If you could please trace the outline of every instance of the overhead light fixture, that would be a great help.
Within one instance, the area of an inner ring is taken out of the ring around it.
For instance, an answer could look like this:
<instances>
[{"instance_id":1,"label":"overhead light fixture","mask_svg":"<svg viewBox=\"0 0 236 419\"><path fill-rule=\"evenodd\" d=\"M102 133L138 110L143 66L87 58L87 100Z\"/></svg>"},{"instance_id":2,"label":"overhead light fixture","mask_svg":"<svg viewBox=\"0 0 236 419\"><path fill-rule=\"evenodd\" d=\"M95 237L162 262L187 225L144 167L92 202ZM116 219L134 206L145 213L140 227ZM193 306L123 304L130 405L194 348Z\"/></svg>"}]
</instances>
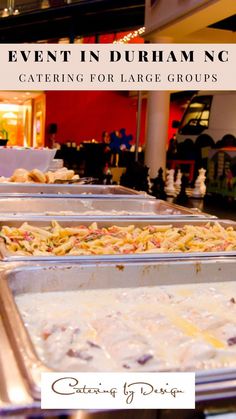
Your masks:
<instances>
[{"instance_id":1,"label":"overhead light fixture","mask_svg":"<svg viewBox=\"0 0 236 419\"><path fill-rule=\"evenodd\" d=\"M117 44L122 43L122 44L130 42L133 39L141 35L145 32L145 27L142 27L134 31L129 33L122 38L112 43Z\"/></svg>"}]
</instances>

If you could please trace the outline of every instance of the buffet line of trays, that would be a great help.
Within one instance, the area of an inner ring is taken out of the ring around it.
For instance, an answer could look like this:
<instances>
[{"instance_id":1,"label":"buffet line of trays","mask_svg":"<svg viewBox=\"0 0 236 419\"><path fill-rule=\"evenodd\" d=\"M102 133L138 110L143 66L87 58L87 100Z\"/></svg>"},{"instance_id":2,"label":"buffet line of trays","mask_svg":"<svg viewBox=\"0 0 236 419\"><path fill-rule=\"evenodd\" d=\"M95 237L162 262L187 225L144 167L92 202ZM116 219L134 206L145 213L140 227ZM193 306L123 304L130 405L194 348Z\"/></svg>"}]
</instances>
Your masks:
<instances>
[{"instance_id":1,"label":"buffet line of trays","mask_svg":"<svg viewBox=\"0 0 236 419\"><path fill-rule=\"evenodd\" d=\"M232 243L236 234L236 223L228 220L219 220L212 216L154 199L146 194L120 187L89 185L84 186L66 185L46 185L56 188L48 194L36 185L24 185L23 189L2 190L0 185L0 316L0 377L0 413L35 412L40 410L40 374L44 371L68 370L89 371L167 371L196 370L196 401L201 405L235 397L236 375L236 288L235 283L236 251ZM117 246L117 253L105 254L80 250L65 250L64 254L46 251L32 251L32 240L42 234L42 243L60 232L62 240L68 234L76 248L78 240L72 236L82 233L86 231L85 249L94 240L97 247L101 250L101 241L105 236L112 240L118 233L119 240L135 238L138 244L133 252L121 250L123 245ZM166 251L159 248L157 237L167 231L172 238L171 243L180 246ZM83 304L83 299L91 309L91 330L96 330L97 339L83 326L88 321ZM105 310L99 302L108 299L113 302ZM66 321L63 313L69 311L66 302L70 301L71 316ZM141 234L148 250L139 251ZM49 304L52 299L55 292L60 306ZM63 341L63 348L53 349L58 339ZM108 363L105 353L110 353L113 364ZM34 335L35 329L41 338L40 345ZM81 322L78 326L72 319L81 317ZM208 239L212 246L202 248ZM193 243L194 249L188 248L187 241ZM214 233L218 238L218 242L213 239ZM75 313L79 306L81 313Z\"/></svg>"}]
</instances>

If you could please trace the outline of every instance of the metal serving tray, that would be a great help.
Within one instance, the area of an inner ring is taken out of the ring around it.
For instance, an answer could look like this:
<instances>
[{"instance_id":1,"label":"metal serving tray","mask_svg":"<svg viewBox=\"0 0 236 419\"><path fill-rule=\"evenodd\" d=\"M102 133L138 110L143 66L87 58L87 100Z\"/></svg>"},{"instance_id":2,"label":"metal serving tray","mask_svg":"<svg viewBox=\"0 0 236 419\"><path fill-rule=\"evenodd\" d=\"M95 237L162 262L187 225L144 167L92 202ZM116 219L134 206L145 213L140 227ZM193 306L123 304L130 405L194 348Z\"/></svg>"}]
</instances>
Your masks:
<instances>
[{"instance_id":1,"label":"metal serving tray","mask_svg":"<svg viewBox=\"0 0 236 419\"><path fill-rule=\"evenodd\" d=\"M139 261L173 259L177 260L181 259L196 258L207 258L227 256L236 257L236 251L200 252L144 253L128 254L106 255L72 256L71 255L59 256L52 255L48 256L31 256L17 255L9 251L2 240L0 243L0 255L4 261L38 261L42 260L47 261L77 261L91 263L89 262L116 261L123 261L125 262L131 260ZM236 230L236 222L229 220L224 220L193 218L195 219L167 220L141 220L132 218L123 220L116 218L104 218L102 219L97 219L91 220L97 222L98 227L121 226L128 226L132 224L140 227L148 225L171 225L174 227L180 227L186 225L204 225L208 222L214 223L218 223L224 227L232 227ZM11 227L19 227L23 222L27 222L32 225L40 227L44 227L50 225L48 217L31 217L28 213L27 216L17 217L11 218L7 217L1 217L0 222L0 230L4 224ZM90 225L92 221L87 218L74 219L66 217L58 217L56 216L51 219L57 220L60 224L63 227L83 225Z\"/></svg>"},{"instance_id":2,"label":"metal serving tray","mask_svg":"<svg viewBox=\"0 0 236 419\"><path fill-rule=\"evenodd\" d=\"M144 197L153 198L145 192L141 191L138 191L121 186L115 185L96 185L56 184L44 184L36 183L32 184L28 183L0 183L0 195L7 196L34 197L44 196L53 197L60 195L66 195L66 197L78 197L82 198L86 196L86 198L129 198L130 195L133 198L146 198Z\"/></svg>"},{"instance_id":3,"label":"metal serving tray","mask_svg":"<svg viewBox=\"0 0 236 419\"><path fill-rule=\"evenodd\" d=\"M40 415L40 403L33 400L26 387L21 373L19 370L15 356L6 333L2 319L0 317L0 339L1 343L0 354L0 378L1 376L0 385L0 415L1 419L5 415L14 415L18 414L25 415L29 415L36 412ZM15 415L10 417L16 417Z\"/></svg>"},{"instance_id":4,"label":"metal serving tray","mask_svg":"<svg viewBox=\"0 0 236 419\"><path fill-rule=\"evenodd\" d=\"M40 374L44 371L50 371L49 367L42 364L35 351L30 337L23 324L21 317L14 300L14 296L24 293L29 294L35 292L59 291L123 287L130 288L142 286L147 286L175 284L204 283L230 281L235 281L236 259L222 259L213 260L172 262L135 263L115 264L96 264L84 265L74 264L70 265L62 264L30 265L9 269L1 273L0 284L0 311L20 369L28 384L32 395L36 399L40 399ZM236 378L236 359L235 364L223 368L219 365L213 365L213 369L208 369L197 372L196 379L196 397L198 402L235 396L236 392L235 382Z\"/></svg>"},{"instance_id":5,"label":"metal serving tray","mask_svg":"<svg viewBox=\"0 0 236 419\"><path fill-rule=\"evenodd\" d=\"M120 200L114 199L78 199L72 198L69 200L62 198L19 198L0 198L0 215L19 216L25 213L36 216L47 215L51 217L55 215L61 215L73 217L85 216L98 218L102 217L129 218L143 218L147 219L158 218L168 218L173 216L176 218L191 217L216 218L216 217L197 211L160 200L150 199L124 199Z\"/></svg>"}]
</instances>

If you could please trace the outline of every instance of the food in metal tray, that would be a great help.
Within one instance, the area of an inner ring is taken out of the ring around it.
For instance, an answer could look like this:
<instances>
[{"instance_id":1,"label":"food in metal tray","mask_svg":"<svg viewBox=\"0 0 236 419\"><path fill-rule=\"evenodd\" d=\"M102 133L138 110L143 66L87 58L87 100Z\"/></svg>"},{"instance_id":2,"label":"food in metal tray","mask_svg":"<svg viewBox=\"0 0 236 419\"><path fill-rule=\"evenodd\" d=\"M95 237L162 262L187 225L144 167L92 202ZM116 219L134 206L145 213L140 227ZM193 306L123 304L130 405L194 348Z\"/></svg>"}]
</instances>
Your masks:
<instances>
[{"instance_id":1,"label":"food in metal tray","mask_svg":"<svg viewBox=\"0 0 236 419\"><path fill-rule=\"evenodd\" d=\"M204 225L195 225L187 224L179 227L170 225L155 225L137 226L133 225L123 226L98 227L97 223L95 222L88 226L82 225L67 227L63 227L56 221L52 221L51 225L46 227L40 227L24 223L19 227L13 227L3 226L0 232L0 235L5 242L7 249L14 254L23 255L31 255L35 256L42 255L48 256L53 255L59 256L70 255L94 255L117 254L150 253L177 252L204 252L229 251L236 250L236 231L232 226L225 228L218 223L207 223Z\"/></svg>"},{"instance_id":2,"label":"food in metal tray","mask_svg":"<svg viewBox=\"0 0 236 419\"><path fill-rule=\"evenodd\" d=\"M44 173L38 169L34 169L30 171L25 169L21 168L16 169L10 178L0 177L0 182L5 183L5 182L28 183L49 183L51 184L59 180L64 181L74 180L79 178L79 176L74 174L75 172L64 167L64 168L57 170L54 172L49 171Z\"/></svg>"},{"instance_id":3,"label":"food in metal tray","mask_svg":"<svg viewBox=\"0 0 236 419\"><path fill-rule=\"evenodd\" d=\"M52 369L70 371L82 370L87 371L125 371L190 370L220 368L236 364L236 299L234 282L220 283L145 287L84 290L22 294L15 297L16 303L40 359Z\"/></svg>"},{"instance_id":4,"label":"food in metal tray","mask_svg":"<svg viewBox=\"0 0 236 419\"><path fill-rule=\"evenodd\" d=\"M154 216L158 214L151 210L149 211L141 211L123 210L118 211L120 210L111 209L113 210L105 211L99 210L81 211L80 214L87 215L98 216L102 215L117 216L131 216L129 215L138 216L143 216L145 215ZM78 212L74 211L68 211L45 211L44 214L47 215L78 215ZM160 212L159 210L158 215L181 215L181 213L179 210L171 209L166 209L161 211Z\"/></svg>"}]
</instances>

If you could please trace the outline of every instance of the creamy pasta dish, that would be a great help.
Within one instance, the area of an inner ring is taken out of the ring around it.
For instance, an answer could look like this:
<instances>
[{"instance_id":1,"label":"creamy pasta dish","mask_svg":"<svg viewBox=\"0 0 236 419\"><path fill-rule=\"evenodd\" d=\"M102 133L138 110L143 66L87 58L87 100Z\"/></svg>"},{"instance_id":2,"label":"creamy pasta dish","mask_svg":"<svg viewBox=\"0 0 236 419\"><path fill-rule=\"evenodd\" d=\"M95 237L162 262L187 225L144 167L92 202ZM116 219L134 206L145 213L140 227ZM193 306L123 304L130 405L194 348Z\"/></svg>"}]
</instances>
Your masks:
<instances>
[{"instance_id":1,"label":"creamy pasta dish","mask_svg":"<svg viewBox=\"0 0 236 419\"><path fill-rule=\"evenodd\" d=\"M52 369L66 371L143 371L208 369L236 365L236 294L234 281L222 283L143 287L83 290L23 294L15 297L16 303L33 343L39 358Z\"/></svg>"},{"instance_id":2,"label":"creamy pasta dish","mask_svg":"<svg viewBox=\"0 0 236 419\"><path fill-rule=\"evenodd\" d=\"M225 228L218 223L208 223L204 225L184 225L180 227L169 225L152 225L136 226L134 225L122 226L99 227L96 222L88 226L82 225L67 227L63 227L56 221L52 221L51 225L46 227L40 227L24 223L19 227L13 227L3 226L0 232L0 236L4 241L7 248L10 252L20 255L50 255L62 256L121 254L177 252L208 252L229 251L236 250L236 231L231 227Z\"/></svg>"}]
</instances>

